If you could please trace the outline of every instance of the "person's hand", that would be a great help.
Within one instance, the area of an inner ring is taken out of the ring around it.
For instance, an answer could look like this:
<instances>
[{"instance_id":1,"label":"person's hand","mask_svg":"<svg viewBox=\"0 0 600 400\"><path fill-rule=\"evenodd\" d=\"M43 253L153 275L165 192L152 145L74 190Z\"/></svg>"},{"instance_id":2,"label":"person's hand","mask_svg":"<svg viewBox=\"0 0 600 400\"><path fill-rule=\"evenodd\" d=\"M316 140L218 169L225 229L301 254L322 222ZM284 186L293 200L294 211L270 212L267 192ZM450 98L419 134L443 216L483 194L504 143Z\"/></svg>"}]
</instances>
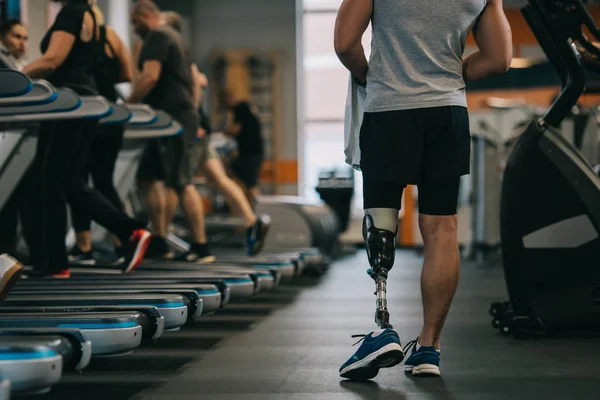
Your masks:
<instances>
[{"instance_id":1,"label":"person's hand","mask_svg":"<svg viewBox=\"0 0 600 400\"><path fill-rule=\"evenodd\" d=\"M198 128L197 133L197 138L201 138L205 137L207 132L206 131L206 130L202 128Z\"/></svg>"},{"instance_id":2,"label":"person's hand","mask_svg":"<svg viewBox=\"0 0 600 400\"><path fill-rule=\"evenodd\" d=\"M203 73L200 72L198 76L199 82L202 88L206 88L208 85L208 81L207 76Z\"/></svg>"}]
</instances>

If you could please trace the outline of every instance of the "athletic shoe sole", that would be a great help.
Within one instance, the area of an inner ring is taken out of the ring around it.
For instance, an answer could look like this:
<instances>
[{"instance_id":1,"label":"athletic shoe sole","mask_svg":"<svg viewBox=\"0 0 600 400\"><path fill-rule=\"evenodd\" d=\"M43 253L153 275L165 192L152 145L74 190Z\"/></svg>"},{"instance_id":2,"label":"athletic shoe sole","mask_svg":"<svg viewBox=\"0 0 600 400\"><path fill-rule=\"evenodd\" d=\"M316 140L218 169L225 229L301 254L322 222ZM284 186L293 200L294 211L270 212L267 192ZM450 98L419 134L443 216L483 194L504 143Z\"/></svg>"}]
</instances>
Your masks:
<instances>
[{"instance_id":1,"label":"athletic shoe sole","mask_svg":"<svg viewBox=\"0 0 600 400\"><path fill-rule=\"evenodd\" d=\"M23 271L23 267L20 263L16 263L5 272L0 281L0 302L4 301L7 296L12 288L19 280Z\"/></svg>"},{"instance_id":2,"label":"athletic shoe sole","mask_svg":"<svg viewBox=\"0 0 600 400\"><path fill-rule=\"evenodd\" d=\"M213 255L212 255L205 257L201 258L194 262L197 264L206 264L213 263L216 259L217 258Z\"/></svg>"},{"instance_id":3,"label":"athletic shoe sole","mask_svg":"<svg viewBox=\"0 0 600 400\"><path fill-rule=\"evenodd\" d=\"M397 365L402 362L404 356L401 345L396 343L391 343L348 366L339 372L341 377L357 381L373 379L378 373L380 368L389 368Z\"/></svg>"},{"instance_id":4,"label":"athletic shoe sole","mask_svg":"<svg viewBox=\"0 0 600 400\"><path fill-rule=\"evenodd\" d=\"M134 255L128 266L123 271L124 274L129 274L139 266L150 243L151 233L146 230L142 235L137 244L135 250Z\"/></svg>"},{"instance_id":5,"label":"athletic shoe sole","mask_svg":"<svg viewBox=\"0 0 600 400\"><path fill-rule=\"evenodd\" d=\"M437 377L441 375L440 371L438 366L431 364L423 364L416 366L405 366L404 369L405 374L412 374L413 376L426 377Z\"/></svg>"},{"instance_id":6,"label":"athletic shoe sole","mask_svg":"<svg viewBox=\"0 0 600 400\"><path fill-rule=\"evenodd\" d=\"M96 264L96 260L75 259L73 259L69 258L69 263L75 265L94 265Z\"/></svg>"}]
</instances>

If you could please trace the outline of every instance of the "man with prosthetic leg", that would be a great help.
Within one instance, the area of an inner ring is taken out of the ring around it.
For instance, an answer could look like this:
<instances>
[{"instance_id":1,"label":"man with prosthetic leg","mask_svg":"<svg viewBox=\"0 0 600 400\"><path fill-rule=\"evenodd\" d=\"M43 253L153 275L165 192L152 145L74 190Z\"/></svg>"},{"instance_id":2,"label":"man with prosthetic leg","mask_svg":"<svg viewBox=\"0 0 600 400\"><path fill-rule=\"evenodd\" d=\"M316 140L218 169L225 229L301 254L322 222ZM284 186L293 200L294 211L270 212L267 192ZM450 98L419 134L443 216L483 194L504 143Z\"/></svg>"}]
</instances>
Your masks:
<instances>
[{"instance_id":1,"label":"man with prosthetic leg","mask_svg":"<svg viewBox=\"0 0 600 400\"><path fill-rule=\"evenodd\" d=\"M465 80L476 80L506 72L512 60L512 37L500 0L460 0L427 4L415 1L375 0L344 0L339 11L335 29L335 49L341 61L350 72L355 84L365 87L364 112L360 135L360 166L363 176L364 210L363 233L370 265L368 274L375 282L376 306L375 321L379 329L361 337L359 350L340 368L340 376L354 380L374 379L380 369L398 365L407 357L403 371L414 376L439 376L441 332L458 284L460 261L457 236L457 207L460 177L470 172L470 137L465 88ZM425 253L421 279L424 320L423 327L417 338L402 348L399 334L392 328L387 303L387 279L394 264L397 224L404 187L417 184L419 199L419 226L423 237ZM367 63L361 39L370 22L372 26L371 57ZM466 39L471 30L479 49L467 57L463 57ZM436 26L436 29L422 29L428 26Z\"/></svg>"}]
</instances>

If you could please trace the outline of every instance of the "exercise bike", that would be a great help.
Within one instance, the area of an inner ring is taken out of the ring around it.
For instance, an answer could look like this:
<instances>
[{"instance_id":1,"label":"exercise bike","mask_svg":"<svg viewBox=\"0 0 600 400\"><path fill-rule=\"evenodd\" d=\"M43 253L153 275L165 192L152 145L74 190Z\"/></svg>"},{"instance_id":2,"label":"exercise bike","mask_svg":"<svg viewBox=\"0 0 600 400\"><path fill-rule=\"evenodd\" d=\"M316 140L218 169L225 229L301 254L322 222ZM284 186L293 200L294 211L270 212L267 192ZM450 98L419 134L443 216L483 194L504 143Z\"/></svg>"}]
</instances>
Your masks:
<instances>
[{"instance_id":1,"label":"exercise bike","mask_svg":"<svg viewBox=\"0 0 600 400\"><path fill-rule=\"evenodd\" d=\"M600 50L589 41L581 29L586 26L596 39L600 41L600 31L580 0L530 0L522 12L550 62L556 69L562 81L562 91L544 115L529 122L509 156L503 178L501 195L500 222L502 255L509 302L492 304L490 311L494 327L499 328L502 334L523 337L537 333L551 333L561 330L600 328L600 179L579 151L560 134L558 128L585 89L585 69L600 70Z\"/></svg>"}]
</instances>

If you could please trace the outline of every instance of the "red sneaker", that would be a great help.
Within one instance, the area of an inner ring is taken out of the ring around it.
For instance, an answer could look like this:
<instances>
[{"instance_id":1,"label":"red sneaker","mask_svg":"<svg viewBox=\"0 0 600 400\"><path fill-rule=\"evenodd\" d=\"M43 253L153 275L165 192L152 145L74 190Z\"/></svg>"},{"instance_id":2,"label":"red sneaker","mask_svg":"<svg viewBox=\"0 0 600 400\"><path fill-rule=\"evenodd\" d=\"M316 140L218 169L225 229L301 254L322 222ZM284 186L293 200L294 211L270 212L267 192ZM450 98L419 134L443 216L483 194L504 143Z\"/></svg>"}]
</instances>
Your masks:
<instances>
[{"instance_id":1,"label":"red sneaker","mask_svg":"<svg viewBox=\"0 0 600 400\"><path fill-rule=\"evenodd\" d=\"M71 274L70 269L65 269L57 273L52 274L51 277L55 279L67 279L71 277Z\"/></svg>"},{"instance_id":2,"label":"red sneaker","mask_svg":"<svg viewBox=\"0 0 600 400\"><path fill-rule=\"evenodd\" d=\"M127 274L133 271L140 264L143 259L149 244L151 236L150 232L144 229L138 229L131 235L127 248L127 253L125 257L125 261L123 264L123 273Z\"/></svg>"}]
</instances>

